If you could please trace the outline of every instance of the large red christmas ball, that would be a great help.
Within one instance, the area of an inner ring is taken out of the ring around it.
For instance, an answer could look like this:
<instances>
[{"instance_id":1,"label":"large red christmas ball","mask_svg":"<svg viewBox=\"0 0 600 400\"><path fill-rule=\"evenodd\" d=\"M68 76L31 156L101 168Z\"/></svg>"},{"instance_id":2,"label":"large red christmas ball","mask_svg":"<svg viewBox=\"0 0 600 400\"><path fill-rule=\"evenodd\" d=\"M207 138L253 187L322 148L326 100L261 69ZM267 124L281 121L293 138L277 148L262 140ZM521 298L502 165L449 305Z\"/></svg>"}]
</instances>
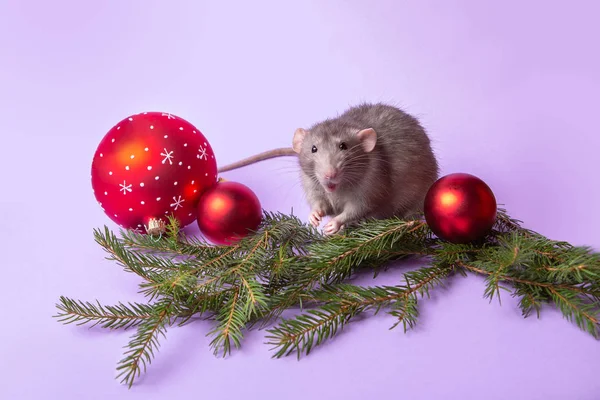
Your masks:
<instances>
[{"instance_id":1,"label":"large red christmas ball","mask_svg":"<svg viewBox=\"0 0 600 400\"><path fill-rule=\"evenodd\" d=\"M258 198L251 189L241 183L226 181L221 181L205 192L198 202L197 221L199 227L205 238L217 245L233 244L257 229L262 219L262 208Z\"/></svg>"},{"instance_id":2,"label":"large red christmas ball","mask_svg":"<svg viewBox=\"0 0 600 400\"><path fill-rule=\"evenodd\" d=\"M497 205L495 197L489 186L481 179L473 175L465 173L454 173L442 177L431 186L426 196L424 206L424 213L426 221L433 233L437 236L452 243L463 244L472 242L485 236L492 229L497 213Z\"/></svg>"},{"instance_id":3,"label":"large red christmas ball","mask_svg":"<svg viewBox=\"0 0 600 400\"><path fill-rule=\"evenodd\" d=\"M109 218L123 228L141 230L149 225L152 220L166 222L167 216L173 215L183 227L196 220L197 203L203 191L215 185L217 180L217 166L212 148L200 130L185 120L172 114L159 112L145 112L140 114L129 116L118 123L105 135L94 154L91 171L92 185L96 199Z\"/></svg>"}]
</instances>

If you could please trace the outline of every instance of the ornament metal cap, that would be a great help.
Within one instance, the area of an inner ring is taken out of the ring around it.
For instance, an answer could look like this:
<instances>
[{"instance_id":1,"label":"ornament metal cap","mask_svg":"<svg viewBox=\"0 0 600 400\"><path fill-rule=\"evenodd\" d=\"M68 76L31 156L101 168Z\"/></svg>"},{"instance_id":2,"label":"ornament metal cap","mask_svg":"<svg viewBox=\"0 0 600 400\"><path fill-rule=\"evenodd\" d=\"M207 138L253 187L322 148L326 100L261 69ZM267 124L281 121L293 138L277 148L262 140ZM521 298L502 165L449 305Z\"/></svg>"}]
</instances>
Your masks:
<instances>
[{"instance_id":1,"label":"ornament metal cap","mask_svg":"<svg viewBox=\"0 0 600 400\"><path fill-rule=\"evenodd\" d=\"M146 232L150 235L162 235L166 230L166 226L165 222L160 219L155 218L151 218L148 223L148 226L144 225Z\"/></svg>"}]
</instances>

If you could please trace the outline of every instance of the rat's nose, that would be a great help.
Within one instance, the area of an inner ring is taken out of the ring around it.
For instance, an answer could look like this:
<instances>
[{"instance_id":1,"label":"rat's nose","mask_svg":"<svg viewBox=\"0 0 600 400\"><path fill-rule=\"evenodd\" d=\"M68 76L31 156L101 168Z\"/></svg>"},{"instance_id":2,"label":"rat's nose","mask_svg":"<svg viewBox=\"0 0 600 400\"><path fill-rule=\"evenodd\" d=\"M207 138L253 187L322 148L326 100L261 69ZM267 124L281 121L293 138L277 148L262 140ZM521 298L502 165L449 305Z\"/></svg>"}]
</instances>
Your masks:
<instances>
[{"instance_id":1,"label":"rat's nose","mask_svg":"<svg viewBox=\"0 0 600 400\"><path fill-rule=\"evenodd\" d=\"M328 171L327 171L324 176L326 180L331 180L336 178L338 174L338 170L336 169L332 169Z\"/></svg>"}]
</instances>

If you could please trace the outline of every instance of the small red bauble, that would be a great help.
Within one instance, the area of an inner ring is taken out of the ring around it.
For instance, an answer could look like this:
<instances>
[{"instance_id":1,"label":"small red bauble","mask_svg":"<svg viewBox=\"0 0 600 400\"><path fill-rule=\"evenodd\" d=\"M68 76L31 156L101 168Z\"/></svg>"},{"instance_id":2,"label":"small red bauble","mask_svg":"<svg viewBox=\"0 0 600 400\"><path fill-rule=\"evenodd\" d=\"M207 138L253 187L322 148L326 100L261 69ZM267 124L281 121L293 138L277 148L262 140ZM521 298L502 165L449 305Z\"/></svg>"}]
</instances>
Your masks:
<instances>
[{"instance_id":1,"label":"small red bauble","mask_svg":"<svg viewBox=\"0 0 600 400\"><path fill-rule=\"evenodd\" d=\"M166 217L172 214L183 227L196 220L196 205L203 191L215 185L217 181L217 166L212 148L202 133L190 123L181 118L168 113L156 112L144 112L124 119L110 129L98 146L93 159L91 171L91 179L95 197L109 218L123 228L141 230L145 227L167 221Z\"/></svg>"},{"instance_id":2,"label":"small red bauble","mask_svg":"<svg viewBox=\"0 0 600 400\"><path fill-rule=\"evenodd\" d=\"M424 213L426 221L433 233L437 236L452 243L461 244L469 243L484 237L491 229L496 219L497 211L497 205L495 197L489 186L481 179L470 174L462 173L455 173L444 176L434 183L426 195L424 206Z\"/></svg>"},{"instance_id":3,"label":"small red bauble","mask_svg":"<svg viewBox=\"0 0 600 400\"><path fill-rule=\"evenodd\" d=\"M197 223L205 238L215 244L221 245L234 243L257 229L262 219L262 209L258 197L246 186L237 182L221 181L204 193L198 202L197 213Z\"/></svg>"}]
</instances>

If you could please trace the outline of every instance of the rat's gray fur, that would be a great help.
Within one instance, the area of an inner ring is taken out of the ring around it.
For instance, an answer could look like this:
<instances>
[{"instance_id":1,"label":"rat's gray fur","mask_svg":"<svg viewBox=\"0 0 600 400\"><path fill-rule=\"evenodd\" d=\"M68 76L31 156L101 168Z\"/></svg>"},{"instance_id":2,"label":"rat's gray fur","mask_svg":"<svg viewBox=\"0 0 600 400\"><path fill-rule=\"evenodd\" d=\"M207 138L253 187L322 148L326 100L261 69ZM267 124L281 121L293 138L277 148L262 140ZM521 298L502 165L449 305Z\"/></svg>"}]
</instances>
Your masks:
<instances>
[{"instance_id":1,"label":"rat's gray fur","mask_svg":"<svg viewBox=\"0 0 600 400\"><path fill-rule=\"evenodd\" d=\"M299 155L302 182L312 213L317 212L319 216L333 216L335 221L331 234L346 225L364 218L387 218L395 216L407 218L422 210L426 193L439 176L439 167L427 134L416 118L395 107L379 103L375 104L363 103L349 109L339 116L315 124L307 130L307 134L301 144ZM341 181L334 192L328 193L322 184L324 171L333 166L339 167ZM373 128L377 135L377 141L372 152L364 152L356 135L360 130ZM348 148L342 151L338 146L343 140ZM317 147L316 154L311 151L313 145Z\"/></svg>"}]
</instances>

